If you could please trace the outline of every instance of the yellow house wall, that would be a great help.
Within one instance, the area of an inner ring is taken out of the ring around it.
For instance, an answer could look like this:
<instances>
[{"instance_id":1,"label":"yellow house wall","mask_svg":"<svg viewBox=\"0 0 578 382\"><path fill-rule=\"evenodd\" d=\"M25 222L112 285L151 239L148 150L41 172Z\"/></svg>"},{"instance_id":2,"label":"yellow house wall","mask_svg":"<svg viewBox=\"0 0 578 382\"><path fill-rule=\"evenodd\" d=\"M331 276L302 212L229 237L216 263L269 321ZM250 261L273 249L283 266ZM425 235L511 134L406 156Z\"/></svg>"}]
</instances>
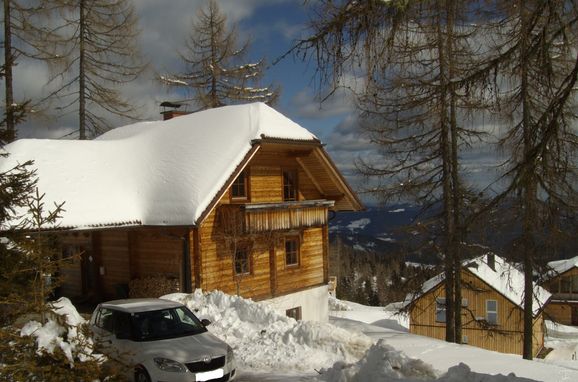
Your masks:
<instances>
[{"instance_id":1,"label":"yellow house wall","mask_svg":"<svg viewBox=\"0 0 578 382\"><path fill-rule=\"evenodd\" d=\"M522 354L522 337L523 329L522 310L484 282L467 271L462 270L462 297L468 301L467 307L462 307L462 334L467 337L467 344L482 348L507 353ZM444 291L443 284L440 285L414 302L410 312L410 332L412 333L445 340L445 323L435 322L436 306L435 302L437 297L444 297ZM496 300L498 304L498 318L497 325L489 329L483 328L480 319L486 319L486 300ZM534 332L533 347L535 355L543 346L543 318L541 313L534 321Z\"/></svg>"}]
</instances>

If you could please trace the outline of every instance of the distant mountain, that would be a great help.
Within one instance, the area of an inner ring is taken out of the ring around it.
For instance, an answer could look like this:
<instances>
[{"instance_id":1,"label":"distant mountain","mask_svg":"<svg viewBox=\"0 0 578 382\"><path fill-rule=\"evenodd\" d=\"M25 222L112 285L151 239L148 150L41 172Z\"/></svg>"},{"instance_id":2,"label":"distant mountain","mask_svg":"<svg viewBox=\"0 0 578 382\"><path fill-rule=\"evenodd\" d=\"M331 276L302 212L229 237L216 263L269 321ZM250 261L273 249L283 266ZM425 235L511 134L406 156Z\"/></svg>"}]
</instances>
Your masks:
<instances>
[{"instance_id":1,"label":"distant mountain","mask_svg":"<svg viewBox=\"0 0 578 382\"><path fill-rule=\"evenodd\" d=\"M372 252L386 256L391 253L400 251L404 248L413 247L417 242L417 233L405 228L413 223L416 219L420 217L421 207L409 204L398 204L385 207L372 206L363 211L357 212L339 212L329 221L330 240L339 239L345 244L359 251ZM504 210L495 212L490 222L480 222L478 226L470 228L469 242L483 244L500 255L507 257L507 252L511 251L511 243L520 233L520 225L507 223L508 216L511 212ZM578 252L578 242L572 240L560 245L555 251L546 244L545 256L550 260L572 257ZM436 260L432 253L412 253L405 257L407 261L431 263ZM498 223L501 218L505 222Z\"/></svg>"},{"instance_id":2,"label":"distant mountain","mask_svg":"<svg viewBox=\"0 0 578 382\"><path fill-rule=\"evenodd\" d=\"M405 232L402 228L411 224L418 215L420 211L419 207L408 204L400 204L389 207L368 207L365 211L355 212L338 212L330 222L329 230L332 239L339 238L342 242L359 251L382 253L386 254L394 251L398 251L402 245L411 239L411 233Z\"/></svg>"}]
</instances>

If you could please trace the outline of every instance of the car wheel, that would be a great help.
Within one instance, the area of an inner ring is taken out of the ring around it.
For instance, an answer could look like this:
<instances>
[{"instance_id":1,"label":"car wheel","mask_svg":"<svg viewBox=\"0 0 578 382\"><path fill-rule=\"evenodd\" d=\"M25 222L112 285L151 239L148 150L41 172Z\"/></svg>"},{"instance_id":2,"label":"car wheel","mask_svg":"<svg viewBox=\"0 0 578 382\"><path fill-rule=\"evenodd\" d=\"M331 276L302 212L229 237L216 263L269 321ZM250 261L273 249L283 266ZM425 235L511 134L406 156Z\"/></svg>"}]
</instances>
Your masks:
<instances>
[{"instance_id":1,"label":"car wheel","mask_svg":"<svg viewBox=\"0 0 578 382\"><path fill-rule=\"evenodd\" d=\"M137 382L151 382L150 376L149 375L147 371L143 367L139 367L135 369L134 381Z\"/></svg>"}]
</instances>

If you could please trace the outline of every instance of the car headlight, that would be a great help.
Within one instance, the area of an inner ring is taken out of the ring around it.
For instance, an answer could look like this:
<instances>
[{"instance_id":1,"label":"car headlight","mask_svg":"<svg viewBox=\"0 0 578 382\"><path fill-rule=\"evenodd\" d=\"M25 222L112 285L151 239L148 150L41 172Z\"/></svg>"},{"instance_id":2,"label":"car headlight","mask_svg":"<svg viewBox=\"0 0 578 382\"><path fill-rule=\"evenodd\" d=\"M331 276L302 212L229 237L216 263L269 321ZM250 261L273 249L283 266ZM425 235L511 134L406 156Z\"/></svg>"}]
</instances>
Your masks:
<instances>
[{"instance_id":1,"label":"car headlight","mask_svg":"<svg viewBox=\"0 0 578 382\"><path fill-rule=\"evenodd\" d=\"M161 370L168 372L186 372L187 368L181 363L170 359L158 357L153 359L154 362L157 367Z\"/></svg>"},{"instance_id":2,"label":"car headlight","mask_svg":"<svg viewBox=\"0 0 578 382\"><path fill-rule=\"evenodd\" d=\"M234 353L232 348L230 347L232 346L227 345L227 362L230 362L234 360Z\"/></svg>"}]
</instances>

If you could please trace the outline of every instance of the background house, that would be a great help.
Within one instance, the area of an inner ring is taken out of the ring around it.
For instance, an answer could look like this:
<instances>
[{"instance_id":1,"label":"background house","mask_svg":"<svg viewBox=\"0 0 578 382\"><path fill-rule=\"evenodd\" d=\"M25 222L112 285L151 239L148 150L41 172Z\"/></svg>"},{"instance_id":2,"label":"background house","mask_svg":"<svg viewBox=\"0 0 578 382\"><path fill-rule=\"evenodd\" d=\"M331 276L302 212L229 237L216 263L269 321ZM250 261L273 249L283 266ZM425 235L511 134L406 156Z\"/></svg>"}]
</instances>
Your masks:
<instances>
[{"instance_id":1,"label":"background house","mask_svg":"<svg viewBox=\"0 0 578 382\"><path fill-rule=\"evenodd\" d=\"M492 254L465 261L461 272L462 292L462 325L463 343L491 350L507 353L522 354L523 344L523 274L503 259ZM410 332L440 339L445 339L445 301L444 278L442 273L424 283L418 296L410 296L406 299L410 317ZM535 356L544 345L544 327L543 308L551 295L542 288L536 285L533 305L534 309L534 327L533 350Z\"/></svg>"},{"instance_id":2,"label":"background house","mask_svg":"<svg viewBox=\"0 0 578 382\"><path fill-rule=\"evenodd\" d=\"M542 286L552 293L552 297L545 311L547 317L552 320L565 325L571 325L578 326L578 257L574 257L570 259L549 262L548 265L551 268Z\"/></svg>"},{"instance_id":3,"label":"background house","mask_svg":"<svg viewBox=\"0 0 578 382\"><path fill-rule=\"evenodd\" d=\"M164 121L139 123L114 129L92 141L20 140L4 147L11 155L0 164L5 169L17 162L33 159L46 205L63 201L65 211L58 226L42 228L57 233L62 248L63 264L61 271L64 281L60 291L67 296L82 296L97 301L124 295L128 285L159 295L168 291L219 290L260 300L269 299L278 309L298 318L327 320L328 246L328 211L359 210L361 204L314 135L264 104L256 103L208 110Z\"/></svg>"}]
</instances>

